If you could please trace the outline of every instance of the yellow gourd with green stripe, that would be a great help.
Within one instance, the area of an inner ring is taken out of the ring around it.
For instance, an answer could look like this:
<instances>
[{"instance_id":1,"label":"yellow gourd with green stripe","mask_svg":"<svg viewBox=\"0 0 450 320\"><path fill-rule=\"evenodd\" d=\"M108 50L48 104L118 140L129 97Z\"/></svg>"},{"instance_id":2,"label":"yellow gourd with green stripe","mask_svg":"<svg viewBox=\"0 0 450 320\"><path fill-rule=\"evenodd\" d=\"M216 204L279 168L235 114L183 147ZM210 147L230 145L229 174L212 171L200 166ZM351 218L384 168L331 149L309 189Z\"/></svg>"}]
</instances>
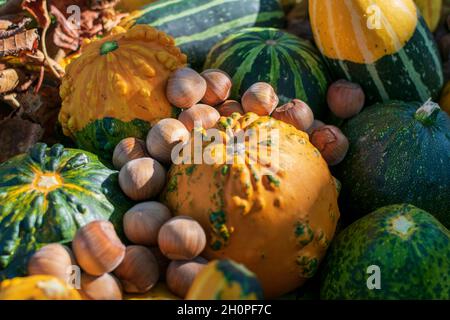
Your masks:
<instances>
[{"instance_id":1,"label":"yellow gourd with green stripe","mask_svg":"<svg viewBox=\"0 0 450 320\"><path fill-rule=\"evenodd\" d=\"M309 0L309 8L311 23L316 43L321 52L326 59L335 78L343 78L360 84L365 91L368 103L393 100L414 101L424 102L430 98L437 99L444 82L441 60L433 37L413 0L351 0L333 1Z\"/></svg>"},{"instance_id":2,"label":"yellow gourd with green stripe","mask_svg":"<svg viewBox=\"0 0 450 320\"><path fill-rule=\"evenodd\" d=\"M186 299L189 300L256 300L264 298L261 286L255 275L242 265L236 263L230 260L216 260L211 262L198 274L188 292Z\"/></svg>"},{"instance_id":3,"label":"yellow gourd with green stripe","mask_svg":"<svg viewBox=\"0 0 450 320\"><path fill-rule=\"evenodd\" d=\"M435 31L439 23L441 15L442 4L442 0L415 0L415 1L423 16L427 24L431 31Z\"/></svg>"},{"instance_id":4,"label":"yellow gourd with green stripe","mask_svg":"<svg viewBox=\"0 0 450 320\"><path fill-rule=\"evenodd\" d=\"M35 275L37 276L21 277L5 280L0 283L0 300L82 300L77 290L69 287L65 282L53 276L43 275Z\"/></svg>"},{"instance_id":5,"label":"yellow gourd with green stripe","mask_svg":"<svg viewBox=\"0 0 450 320\"><path fill-rule=\"evenodd\" d=\"M110 160L115 146L124 138L129 137L144 138L153 124L164 118L175 116L176 111L170 104L166 97L165 90L167 80L173 71L185 65L187 57L175 46L173 38L161 31L145 25L139 25L128 30L118 27L108 36L84 45L82 55L68 65L60 89L62 104L59 119L64 134L72 138L81 149L93 152L105 159Z\"/></svg>"}]
</instances>

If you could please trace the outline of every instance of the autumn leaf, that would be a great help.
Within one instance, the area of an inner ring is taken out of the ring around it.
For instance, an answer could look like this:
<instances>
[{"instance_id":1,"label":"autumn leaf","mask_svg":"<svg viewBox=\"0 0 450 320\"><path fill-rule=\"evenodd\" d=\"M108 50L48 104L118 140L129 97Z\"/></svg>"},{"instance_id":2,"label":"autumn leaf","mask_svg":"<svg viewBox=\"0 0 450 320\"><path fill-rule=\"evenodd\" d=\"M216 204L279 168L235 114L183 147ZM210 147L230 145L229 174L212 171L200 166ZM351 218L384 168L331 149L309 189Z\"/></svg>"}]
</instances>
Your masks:
<instances>
[{"instance_id":1,"label":"autumn leaf","mask_svg":"<svg viewBox=\"0 0 450 320\"><path fill-rule=\"evenodd\" d=\"M38 46L39 37L37 29L30 29L0 40L0 57L11 56L17 56L24 53L34 53Z\"/></svg>"},{"instance_id":2,"label":"autumn leaf","mask_svg":"<svg viewBox=\"0 0 450 320\"><path fill-rule=\"evenodd\" d=\"M42 28L47 28L49 27L51 23L51 19L48 12L47 5L47 1L45 0L24 0L22 3L22 8L31 14Z\"/></svg>"},{"instance_id":3,"label":"autumn leaf","mask_svg":"<svg viewBox=\"0 0 450 320\"><path fill-rule=\"evenodd\" d=\"M51 24L51 18L50 18L47 6L47 0L24 0L22 3L22 8L31 14L35 18L38 23L43 29L41 39L42 37L42 49L45 58L52 72L58 80L62 77L55 68L51 62L51 60L47 51L46 42L46 38L47 32ZM40 83L43 81L41 76ZM41 75L43 70L41 69Z\"/></svg>"}]
</instances>

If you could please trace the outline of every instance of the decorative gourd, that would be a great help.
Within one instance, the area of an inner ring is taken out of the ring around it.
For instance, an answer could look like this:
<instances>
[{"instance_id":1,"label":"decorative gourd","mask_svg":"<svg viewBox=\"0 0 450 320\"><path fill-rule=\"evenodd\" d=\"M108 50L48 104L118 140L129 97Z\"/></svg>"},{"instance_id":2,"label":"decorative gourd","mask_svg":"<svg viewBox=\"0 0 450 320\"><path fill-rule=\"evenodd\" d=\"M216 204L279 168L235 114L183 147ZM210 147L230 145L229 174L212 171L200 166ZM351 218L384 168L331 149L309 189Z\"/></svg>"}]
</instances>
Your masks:
<instances>
[{"instance_id":1,"label":"decorative gourd","mask_svg":"<svg viewBox=\"0 0 450 320\"><path fill-rule=\"evenodd\" d=\"M428 213L411 205L403 204L383 207L357 221L340 233L333 242L323 268L323 275L320 293L322 299L354 299L358 300L367 299L380 299L384 300L399 299L415 300L419 299L434 300L450 300L450 232ZM379 287L372 289L366 284L377 285L375 278L367 279L372 275L376 275L377 269L381 277Z\"/></svg>"},{"instance_id":2,"label":"decorative gourd","mask_svg":"<svg viewBox=\"0 0 450 320\"><path fill-rule=\"evenodd\" d=\"M413 102L409 103L395 101L383 104L377 104L367 108L343 126L342 130L350 142L349 152L344 160L336 169L335 175L342 183L341 199L342 203L341 209L347 209L349 214L343 215L355 219L386 205L401 203L410 203L433 214L445 227L450 227L450 117L435 104L430 102L421 107L421 103Z\"/></svg>"},{"instance_id":3,"label":"decorative gourd","mask_svg":"<svg viewBox=\"0 0 450 320\"><path fill-rule=\"evenodd\" d=\"M447 82L441 94L440 101L440 107L446 112L450 115L450 81L448 82Z\"/></svg>"},{"instance_id":4,"label":"decorative gourd","mask_svg":"<svg viewBox=\"0 0 450 320\"><path fill-rule=\"evenodd\" d=\"M329 76L325 65L319 53L310 43L284 31L272 28L249 28L234 33L212 48L205 63L205 68L217 68L226 72L232 77L233 83L230 99L239 100L246 90L256 82L266 82L272 85L280 100L280 106L294 99L300 99L306 102L312 109L316 118L324 117L326 110L326 95L329 82Z\"/></svg>"},{"instance_id":5,"label":"decorative gourd","mask_svg":"<svg viewBox=\"0 0 450 320\"><path fill-rule=\"evenodd\" d=\"M441 17L442 1L443 0L414 0L417 6L420 10L430 30L434 32L436 29L439 23Z\"/></svg>"},{"instance_id":6,"label":"decorative gourd","mask_svg":"<svg viewBox=\"0 0 450 320\"><path fill-rule=\"evenodd\" d=\"M360 84L363 88L367 98L367 106L376 102L395 100L424 102L430 98L437 99L444 81L441 61L438 50L432 35L412 0L380 0L368 1L364 0L336 1L310 0L309 5L310 18L316 44L325 58L336 80L343 79Z\"/></svg>"},{"instance_id":7,"label":"decorative gourd","mask_svg":"<svg viewBox=\"0 0 450 320\"><path fill-rule=\"evenodd\" d=\"M189 300L254 300L263 299L263 294L261 286L255 275L242 265L236 263L230 260L216 260L209 263L197 276L187 294L186 299Z\"/></svg>"},{"instance_id":8,"label":"decorative gourd","mask_svg":"<svg viewBox=\"0 0 450 320\"><path fill-rule=\"evenodd\" d=\"M280 6L278 0L191 0L187 1L171 0L160 0L134 13L122 21L122 26L127 28L135 24L147 24L159 29L174 37L176 43L189 58L189 62L194 69L201 69L209 50L219 41L243 28L256 26L265 27L284 27L285 22L284 13Z\"/></svg>"},{"instance_id":9,"label":"decorative gourd","mask_svg":"<svg viewBox=\"0 0 450 320\"><path fill-rule=\"evenodd\" d=\"M35 275L37 276L21 277L5 280L0 283L0 300L81 300L80 295L76 289L70 287L62 280L54 276L42 275Z\"/></svg>"},{"instance_id":10,"label":"decorative gourd","mask_svg":"<svg viewBox=\"0 0 450 320\"><path fill-rule=\"evenodd\" d=\"M104 166L94 155L84 151L73 149L66 149L61 145L57 144L49 148L44 144L40 143L32 147L28 154L19 155L0 165L0 279L23 275L26 270L27 261L31 254L44 245L50 243L66 243L72 240L78 228L94 220L110 220L120 232L122 223L122 216L132 204L125 198L118 185L118 173Z\"/></svg>"},{"instance_id":11,"label":"decorative gourd","mask_svg":"<svg viewBox=\"0 0 450 320\"><path fill-rule=\"evenodd\" d=\"M68 66L59 92L63 101L59 117L64 134L74 139L80 148L94 152L109 160L116 145L124 138L133 137L144 139L150 127L160 119L175 116L174 110L165 96L165 87L168 78L173 71L185 64L186 58L173 43L173 39L162 32L150 27L142 25L134 27L127 32L122 28L116 28L114 34L90 43L83 47L83 54Z\"/></svg>"},{"instance_id":12,"label":"decorative gourd","mask_svg":"<svg viewBox=\"0 0 450 320\"><path fill-rule=\"evenodd\" d=\"M263 287L266 298L273 298L293 290L313 276L333 236L340 215L337 203L337 192L334 180L325 161L317 150L308 140L308 135L292 126L267 116L263 118L251 113L242 116L236 113L229 117L220 119L216 127L225 140L231 138L224 133L230 131L247 133L258 132L259 140L250 139L245 143L258 143L259 150L249 147L235 149L244 151L242 156L246 155L241 165L239 159L234 158L233 164L226 164L226 144L214 141L214 151L216 161L212 165L203 160L201 164L191 164L193 159L178 165L173 165L168 176L168 182L163 199L174 215L189 215L201 224L207 235L207 245L203 254L208 259L230 259L243 264L257 275ZM211 142L205 142L202 149L205 153ZM192 145L197 138L194 136L191 140Z\"/></svg>"}]
</instances>

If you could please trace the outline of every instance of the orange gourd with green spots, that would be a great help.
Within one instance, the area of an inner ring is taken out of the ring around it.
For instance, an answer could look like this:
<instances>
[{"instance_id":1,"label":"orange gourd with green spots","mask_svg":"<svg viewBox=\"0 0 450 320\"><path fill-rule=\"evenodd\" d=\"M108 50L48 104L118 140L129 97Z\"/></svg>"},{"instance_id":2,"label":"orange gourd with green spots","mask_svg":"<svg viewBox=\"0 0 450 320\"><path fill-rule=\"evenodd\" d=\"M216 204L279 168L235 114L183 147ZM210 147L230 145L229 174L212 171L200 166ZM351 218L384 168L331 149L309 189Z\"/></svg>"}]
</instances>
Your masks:
<instances>
[{"instance_id":1,"label":"orange gourd with green spots","mask_svg":"<svg viewBox=\"0 0 450 320\"><path fill-rule=\"evenodd\" d=\"M326 163L318 151L310 142L307 134L271 117L260 117L252 113L241 116L236 113L228 118L222 117L216 126L225 141L230 139L225 132L245 132L251 136L255 131L259 134L257 148L251 148L248 142L235 149L239 155L239 150L245 150L239 163L236 153L233 164L217 161L211 164L204 161L200 164L174 164L169 173L168 182L163 198L174 214L191 216L201 224L207 233L208 244L204 255L210 259L230 259L243 264L259 278L266 298L276 297L295 289L313 276L333 236L340 214L337 202L338 196L335 183ZM215 155L217 160L225 160L226 147L224 143L204 142L203 151ZM278 156L270 156L278 151Z\"/></svg>"}]
</instances>

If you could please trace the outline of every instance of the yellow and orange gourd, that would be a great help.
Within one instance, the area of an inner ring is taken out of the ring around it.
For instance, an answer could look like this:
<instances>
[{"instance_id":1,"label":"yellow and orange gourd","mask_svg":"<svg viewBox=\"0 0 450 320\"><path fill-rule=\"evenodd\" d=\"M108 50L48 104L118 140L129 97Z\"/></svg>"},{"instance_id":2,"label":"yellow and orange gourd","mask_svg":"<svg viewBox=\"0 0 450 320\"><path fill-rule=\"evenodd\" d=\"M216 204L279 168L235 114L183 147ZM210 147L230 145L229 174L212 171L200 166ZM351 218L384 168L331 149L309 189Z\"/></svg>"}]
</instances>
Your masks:
<instances>
[{"instance_id":1,"label":"yellow and orange gourd","mask_svg":"<svg viewBox=\"0 0 450 320\"><path fill-rule=\"evenodd\" d=\"M259 278L266 298L272 298L291 291L313 276L333 236L340 214L337 202L338 195L335 183L326 163L318 151L310 142L307 134L271 117L259 117L251 112L243 116L235 113L228 118L222 117L216 126L224 140L230 139L226 132L259 133L258 148L254 149L246 141L243 156L239 161L236 155L232 164L219 161L212 163L190 164L186 162L172 166L163 199L175 215L189 215L198 221L207 233L208 243L204 253L208 259L230 259L243 264ZM221 143L204 142L203 151L214 156L216 160L225 159L226 145ZM272 152L277 153L278 149L278 161L271 162Z\"/></svg>"},{"instance_id":2,"label":"yellow and orange gourd","mask_svg":"<svg viewBox=\"0 0 450 320\"><path fill-rule=\"evenodd\" d=\"M186 57L174 44L174 39L160 31L145 25L138 25L127 31L120 27L115 28L110 36L86 44L83 48L81 56L68 65L60 90L60 94L63 101L59 119L64 134L74 139L80 148L91 151L109 159L116 144L125 137L133 137L144 138L150 127L160 119L174 116L174 111L165 95L166 81L172 72L186 63Z\"/></svg>"},{"instance_id":3,"label":"yellow and orange gourd","mask_svg":"<svg viewBox=\"0 0 450 320\"><path fill-rule=\"evenodd\" d=\"M335 1L309 0L309 12L312 29L316 44L327 62L331 71L336 77L360 84L365 92L367 105L379 102L393 100L426 102L429 98L437 99L444 82L442 67L438 51L433 37L413 0L357 0Z\"/></svg>"},{"instance_id":4,"label":"yellow and orange gourd","mask_svg":"<svg viewBox=\"0 0 450 320\"><path fill-rule=\"evenodd\" d=\"M81 297L77 290L68 286L64 281L52 276L44 275L35 275L37 276L21 277L5 280L0 283L0 300L81 300Z\"/></svg>"}]
</instances>

